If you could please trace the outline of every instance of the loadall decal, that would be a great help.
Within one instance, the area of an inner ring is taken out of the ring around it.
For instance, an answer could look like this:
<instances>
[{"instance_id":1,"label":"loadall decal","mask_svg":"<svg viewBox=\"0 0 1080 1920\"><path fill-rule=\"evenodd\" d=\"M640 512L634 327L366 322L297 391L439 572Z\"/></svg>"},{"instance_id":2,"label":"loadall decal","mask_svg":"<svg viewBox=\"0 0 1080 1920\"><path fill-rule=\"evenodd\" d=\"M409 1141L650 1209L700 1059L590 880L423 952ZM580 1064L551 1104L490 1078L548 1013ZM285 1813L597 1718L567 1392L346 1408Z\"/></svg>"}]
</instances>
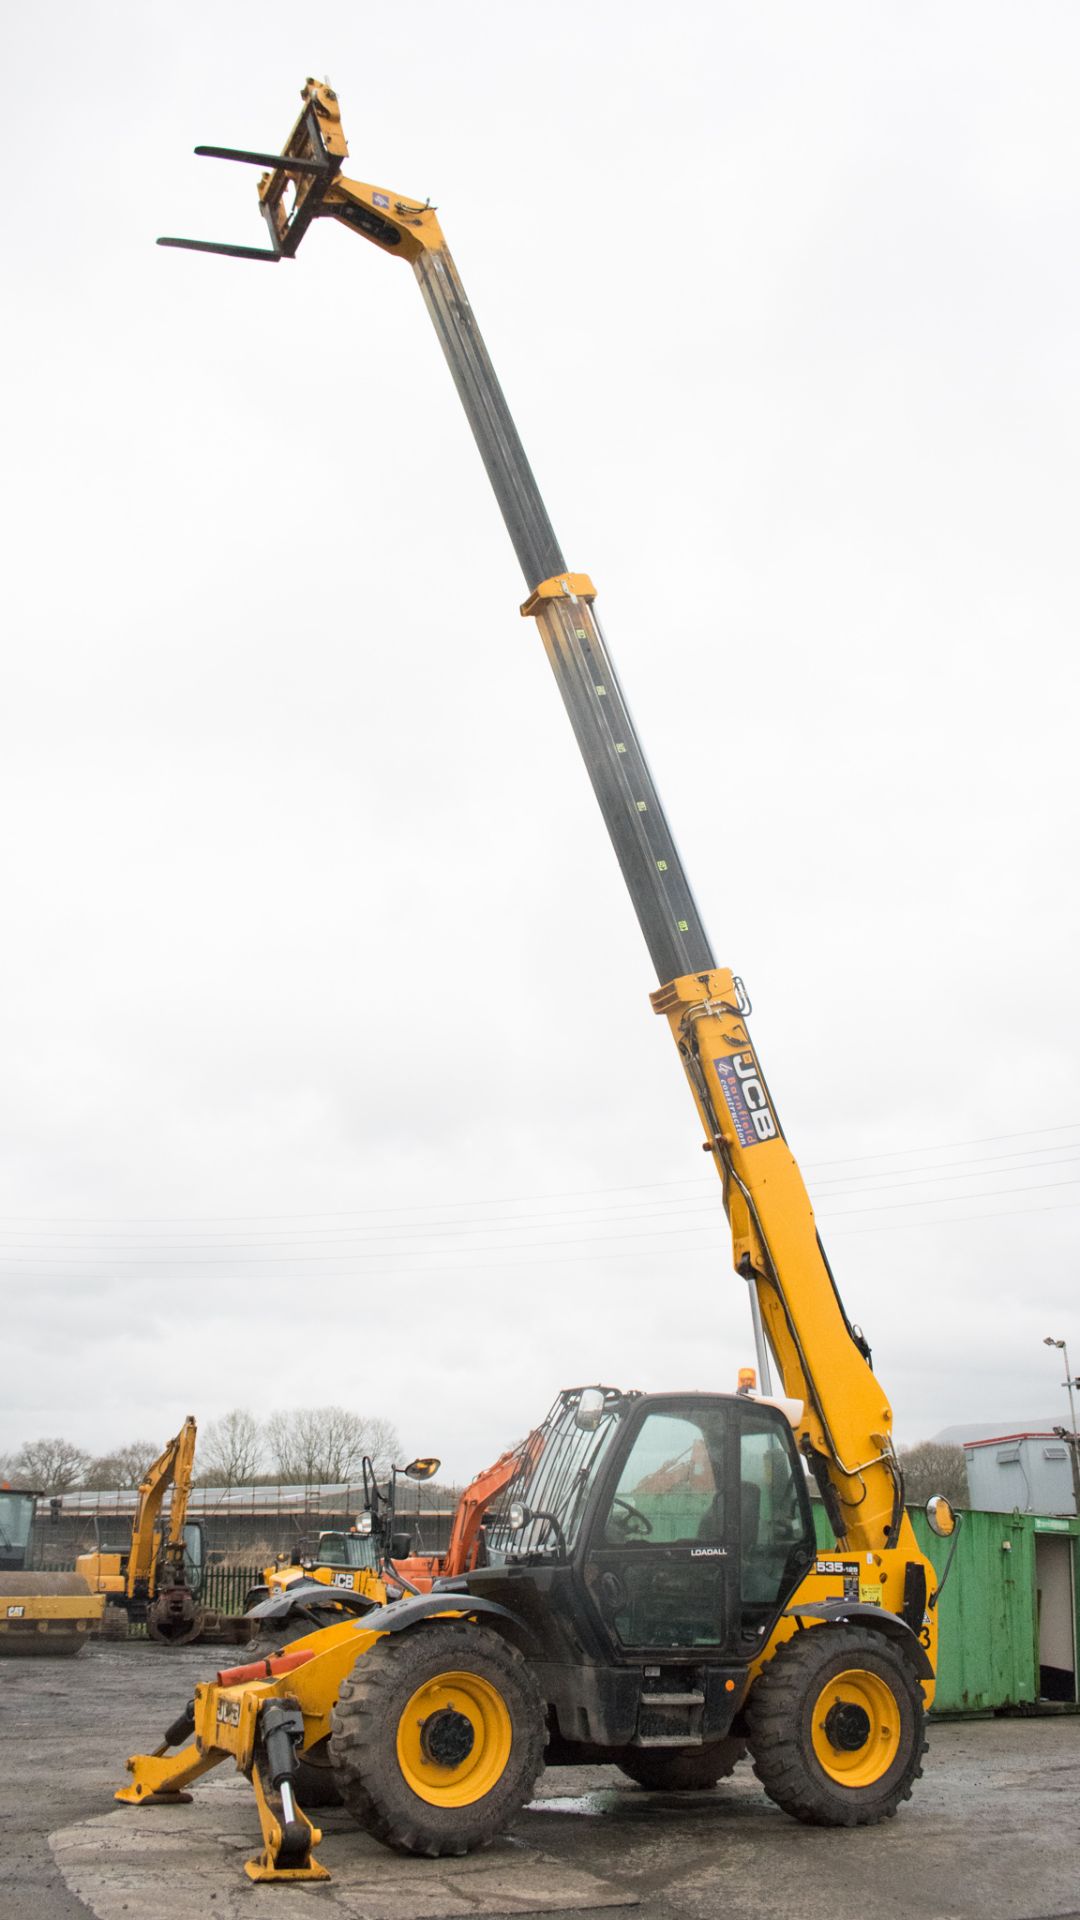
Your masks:
<instances>
[{"instance_id":1,"label":"loadall decal","mask_svg":"<svg viewBox=\"0 0 1080 1920\"><path fill-rule=\"evenodd\" d=\"M779 1137L779 1132L753 1052L747 1050L716 1058L713 1062L739 1144L746 1147Z\"/></svg>"}]
</instances>

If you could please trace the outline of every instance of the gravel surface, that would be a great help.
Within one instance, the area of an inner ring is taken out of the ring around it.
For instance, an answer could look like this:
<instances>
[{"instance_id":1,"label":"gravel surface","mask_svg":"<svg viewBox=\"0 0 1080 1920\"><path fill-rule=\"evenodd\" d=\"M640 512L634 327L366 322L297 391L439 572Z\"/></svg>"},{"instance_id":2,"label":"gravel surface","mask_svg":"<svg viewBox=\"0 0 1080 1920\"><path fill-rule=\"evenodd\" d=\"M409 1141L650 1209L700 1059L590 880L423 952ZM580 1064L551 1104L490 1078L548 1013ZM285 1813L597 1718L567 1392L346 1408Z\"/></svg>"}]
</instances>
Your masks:
<instances>
[{"instance_id":1,"label":"gravel surface","mask_svg":"<svg viewBox=\"0 0 1080 1920\"><path fill-rule=\"evenodd\" d=\"M242 1874L242 1860L258 1848L258 1824L249 1788L223 1768L197 1789L192 1808L114 1811L111 1790L123 1782L127 1752L156 1745L162 1729L227 1652L95 1644L80 1658L1 1662L0 1912L5 1920L175 1920L315 1916L317 1902L326 1920L442 1920L457 1915L571 1911L587 1917L631 1910L646 1919L757 1920L766 1910L802 1920L1080 1920L1080 1716L942 1723L932 1727L926 1774L909 1805L883 1827L846 1834L802 1828L767 1803L748 1765L714 1793L676 1797L644 1793L612 1769L552 1769L508 1838L467 1863L405 1861L361 1837L342 1814L324 1815L320 1857L335 1876L329 1887L255 1889Z\"/></svg>"}]
</instances>

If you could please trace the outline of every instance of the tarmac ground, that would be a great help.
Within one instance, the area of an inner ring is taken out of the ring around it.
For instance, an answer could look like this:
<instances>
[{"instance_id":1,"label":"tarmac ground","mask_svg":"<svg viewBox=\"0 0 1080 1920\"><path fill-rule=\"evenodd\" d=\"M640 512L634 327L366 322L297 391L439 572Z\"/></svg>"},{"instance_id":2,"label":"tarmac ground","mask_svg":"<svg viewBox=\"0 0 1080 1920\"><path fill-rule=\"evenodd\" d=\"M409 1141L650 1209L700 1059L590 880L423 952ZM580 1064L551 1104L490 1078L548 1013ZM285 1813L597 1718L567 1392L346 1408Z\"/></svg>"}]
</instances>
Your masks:
<instances>
[{"instance_id":1,"label":"tarmac ground","mask_svg":"<svg viewBox=\"0 0 1080 1920\"><path fill-rule=\"evenodd\" d=\"M897 1818L877 1828L841 1832L801 1827L768 1803L747 1762L712 1792L684 1795L647 1794L612 1768L550 1769L509 1836L466 1860L430 1861L397 1857L360 1833L341 1811L315 1815L325 1834L317 1855L334 1876L328 1885L254 1887L241 1869L260 1844L254 1798L246 1782L223 1768L197 1785L191 1806L129 1809L112 1802L128 1752L152 1748L191 1694L193 1684L222 1662L214 1649L163 1650L146 1643L93 1644L79 1657L0 1661L0 1915L9 1920L320 1920L455 1920L468 1914L494 1920L521 1913L571 1913L593 1920L624 1910L642 1920L756 1920L781 1914L785 1920L1080 1920L1080 1715L933 1723L924 1777Z\"/></svg>"}]
</instances>

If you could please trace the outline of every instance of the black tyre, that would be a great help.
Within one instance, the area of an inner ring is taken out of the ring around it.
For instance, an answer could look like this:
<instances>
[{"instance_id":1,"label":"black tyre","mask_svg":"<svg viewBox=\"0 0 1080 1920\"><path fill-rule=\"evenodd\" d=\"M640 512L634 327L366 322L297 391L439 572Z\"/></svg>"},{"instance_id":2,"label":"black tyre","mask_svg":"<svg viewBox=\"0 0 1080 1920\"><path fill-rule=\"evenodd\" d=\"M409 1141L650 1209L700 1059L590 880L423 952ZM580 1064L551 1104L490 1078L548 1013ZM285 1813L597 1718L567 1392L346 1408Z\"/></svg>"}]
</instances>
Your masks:
<instances>
[{"instance_id":1,"label":"black tyre","mask_svg":"<svg viewBox=\"0 0 1080 1920\"><path fill-rule=\"evenodd\" d=\"M732 1773L736 1764L746 1754L746 1742L732 1737L701 1748L682 1750L641 1749L624 1751L618 1762L620 1770L642 1787L654 1792L707 1791Z\"/></svg>"},{"instance_id":2,"label":"black tyre","mask_svg":"<svg viewBox=\"0 0 1080 1920\"><path fill-rule=\"evenodd\" d=\"M894 1815L900 1803L910 1797L925 1751L923 1689L901 1648L876 1631L844 1626L824 1626L798 1632L780 1647L751 1691L746 1717L755 1771L770 1798L795 1818L809 1824L844 1827L872 1824Z\"/></svg>"},{"instance_id":3,"label":"black tyre","mask_svg":"<svg viewBox=\"0 0 1080 1920\"><path fill-rule=\"evenodd\" d=\"M531 1795L544 1756L545 1714L536 1683L524 1657L489 1628L464 1623L424 1626L378 1638L344 1682L333 1719L334 1770L346 1806L359 1824L392 1849L426 1856L463 1855L483 1846L507 1827Z\"/></svg>"},{"instance_id":4,"label":"black tyre","mask_svg":"<svg viewBox=\"0 0 1080 1920\"><path fill-rule=\"evenodd\" d=\"M248 1644L248 1651L252 1657L267 1657L288 1647L294 1642L326 1627L338 1624L347 1617L342 1611L329 1608L299 1610L285 1620L270 1624L258 1620L251 1622L256 1635Z\"/></svg>"},{"instance_id":5,"label":"black tyre","mask_svg":"<svg viewBox=\"0 0 1080 1920\"><path fill-rule=\"evenodd\" d=\"M297 1771L293 1783L298 1800L304 1811L342 1805L342 1796L333 1771L330 1737L325 1737L304 1751L298 1760Z\"/></svg>"}]
</instances>

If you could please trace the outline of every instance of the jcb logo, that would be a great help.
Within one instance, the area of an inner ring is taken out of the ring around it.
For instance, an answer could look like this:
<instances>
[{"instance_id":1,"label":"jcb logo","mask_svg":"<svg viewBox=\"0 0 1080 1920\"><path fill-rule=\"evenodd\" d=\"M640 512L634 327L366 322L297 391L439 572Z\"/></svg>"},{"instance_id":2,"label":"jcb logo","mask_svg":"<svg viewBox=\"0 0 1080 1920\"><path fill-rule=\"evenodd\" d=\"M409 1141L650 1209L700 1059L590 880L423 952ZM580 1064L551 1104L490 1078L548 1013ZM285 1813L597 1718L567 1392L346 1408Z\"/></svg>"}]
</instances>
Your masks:
<instances>
[{"instance_id":1,"label":"jcb logo","mask_svg":"<svg viewBox=\"0 0 1080 1920\"><path fill-rule=\"evenodd\" d=\"M217 1707L217 1722L224 1724L238 1727L240 1723L241 1711L241 1704L239 1699L226 1697L219 1699Z\"/></svg>"},{"instance_id":2,"label":"jcb logo","mask_svg":"<svg viewBox=\"0 0 1080 1920\"><path fill-rule=\"evenodd\" d=\"M734 1054L731 1063L738 1078L746 1105L749 1110L751 1122L758 1139L765 1141L777 1137L778 1131L753 1054Z\"/></svg>"}]
</instances>

